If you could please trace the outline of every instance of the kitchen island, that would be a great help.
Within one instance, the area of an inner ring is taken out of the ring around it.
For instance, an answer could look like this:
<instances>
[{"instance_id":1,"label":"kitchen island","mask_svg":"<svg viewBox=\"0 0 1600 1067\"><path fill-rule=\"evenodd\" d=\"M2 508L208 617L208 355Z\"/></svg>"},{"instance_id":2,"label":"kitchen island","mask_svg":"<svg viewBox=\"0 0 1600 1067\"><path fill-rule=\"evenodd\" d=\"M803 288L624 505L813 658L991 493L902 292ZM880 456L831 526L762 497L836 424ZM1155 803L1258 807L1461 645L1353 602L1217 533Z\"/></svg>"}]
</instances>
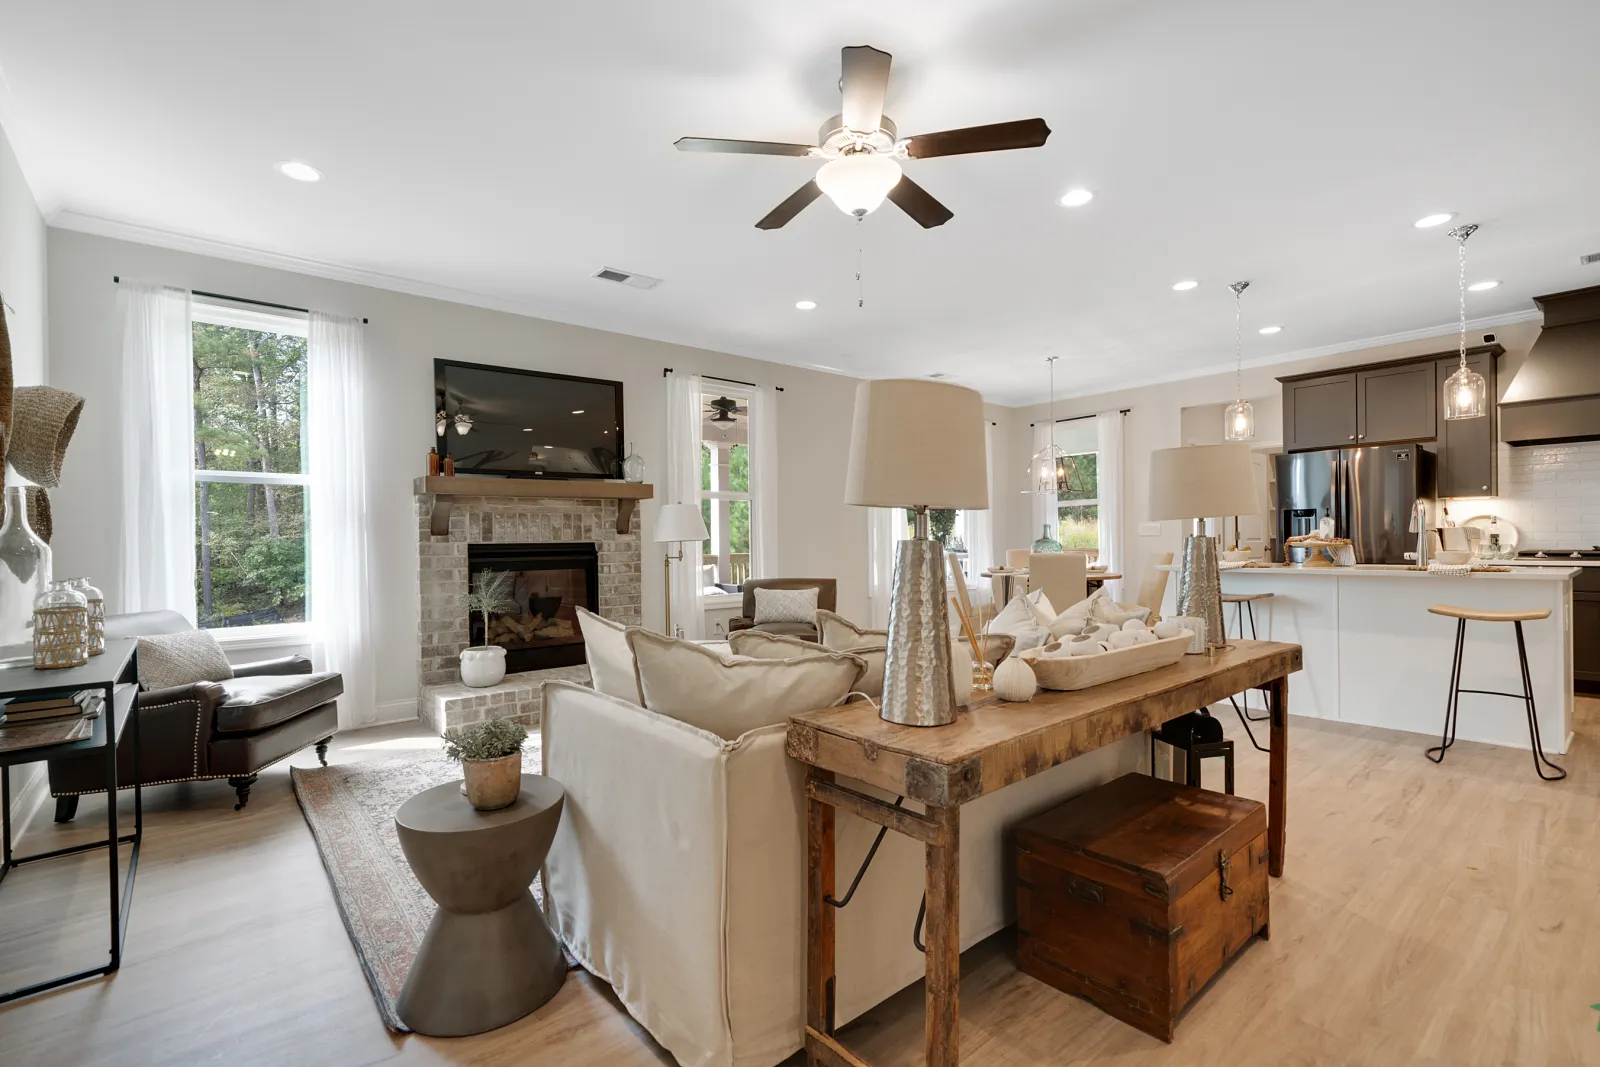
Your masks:
<instances>
[{"instance_id":1,"label":"kitchen island","mask_svg":"<svg viewBox=\"0 0 1600 1067\"><path fill-rule=\"evenodd\" d=\"M1442 730L1457 621L1429 614L1429 605L1446 604L1487 609L1551 609L1549 619L1524 624L1529 668L1545 751L1563 753L1570 743L1573 703L1572 580L1579 570L1565 567L1519 567L1507 572L1478 572L1466 577L1442 577L1402 566L1360 565L1351 568L1283 566L1223 570L1223 593L1273 593L1253 605L1259 638L1298 644L1303 648L1303 670L1290 676L1290 713L1431 735L1435 745ZM1522 689L1514 629L1509 623L1467 623L1462 687L1516 693ZM1530 749L1526 717L1520 701L1465 692L1461 695L1457 739ZM1236 634L1233 604L1223 606L1229 634ZM1173 613L1176 582L1171 582L1165 611ZM1251 707L1264 711L1263 694L1250 694Z\"/></svg>"}]
</instances>

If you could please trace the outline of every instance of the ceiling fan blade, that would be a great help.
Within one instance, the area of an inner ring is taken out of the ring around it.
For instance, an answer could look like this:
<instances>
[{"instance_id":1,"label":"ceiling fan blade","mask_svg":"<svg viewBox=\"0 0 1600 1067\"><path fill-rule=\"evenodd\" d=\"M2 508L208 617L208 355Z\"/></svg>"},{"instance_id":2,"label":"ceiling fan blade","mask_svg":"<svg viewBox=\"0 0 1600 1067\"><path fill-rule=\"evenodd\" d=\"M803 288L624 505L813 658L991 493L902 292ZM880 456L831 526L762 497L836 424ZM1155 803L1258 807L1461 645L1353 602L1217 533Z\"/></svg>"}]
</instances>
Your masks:
<instances>
[{"instance_id":1,"label":"ceiling fan blade","mask_svg":"<svg viewBox=\"0 0 1600 1067\"><path fill-rule=\"evenodd\" d=\"M907 176L903 175L886 196L924 228L933 228L941 225L953 218L953 213Z\"/></svg>"},{"instance_id":2,"label":"ceiling fan blade","mask_svg":"<svg viewBox=\"0 0 1600 1067\"><path fill-rule=\"evenodd\" d=\"M790 221L821 194L821 188L813 181L809 181L770 212L756 224L757 228L768 230L780 228Z\"/></svg>"},{"instance_id":3,"label":"ceiling fan blade","mask_svg":"<svg viewBox=\"0 0 1600 1067\"><path fill-rule=\"evenodd\" d=\"M845 128L862 133L869 133L878 130L881 124L892 56L888 53L869 46L854 46L842 48L841 73L842 119Z\"/></svg>"},{"instance_id":4,"label":"ceiling fan blade","mask_svg":"<svg viewBox=\"0 0 1600 1067\"><path fill-rule=\"evenodd\" d=\"M673 143L681 151L739 154L756 154L803 157L812 154L814 146L786 143L710 138L684 137Z\"/></svg>"},{"instance_id":5,"label":"ceiling fan blade","mask_svg":"<svg viewBox=\"0 0 1600 1067\"><path fill-rule=\"evenodd\" d=\"M912 158L927 158L952 155L1038 147L1044 145L1051 132L1042 118L1022 120L932 133L911 137L906 152Z\"/></svg>"}]
</instances>

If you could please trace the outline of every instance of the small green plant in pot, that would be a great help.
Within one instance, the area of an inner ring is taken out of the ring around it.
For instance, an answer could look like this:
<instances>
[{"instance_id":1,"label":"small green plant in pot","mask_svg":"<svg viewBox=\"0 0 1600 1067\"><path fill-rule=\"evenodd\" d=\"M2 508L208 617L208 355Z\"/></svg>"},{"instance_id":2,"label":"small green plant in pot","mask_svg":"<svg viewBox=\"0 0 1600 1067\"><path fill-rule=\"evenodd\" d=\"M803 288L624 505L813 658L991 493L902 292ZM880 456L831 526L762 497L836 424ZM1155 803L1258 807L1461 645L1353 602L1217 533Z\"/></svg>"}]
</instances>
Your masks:
<instances>
[{"instance_id":1,"label":"small green plant in pot","mask_svg":"<svg viewBox=\"0 0 1600 1067\"><path fill-rule=\"evenodd\" d=\"M488 811L506 807L515 801L521 788L521 765L522 747L527 735L526 727L513 720L494 718L480 722L451 728L442 735L446 757L462 762L467 799L479 810Z\"/></svg>"},{"instance_id":2,"label":"small green plant in pot","mask_svg":"<svg viewBox=\"0 0 1600 1067\"><path fill-rule=\"evenodd\" d=\"M473 576L470 592L464 597L464 605L469 614L481 615L485 644L464 649L460 654L460 672L463 683L470 687L481 688L498 684L505 676L505 648L489 642L491 616L518 611L519 605L514 596L514 576L508 572L484 570Z\"/></svg>"}]
</instances>

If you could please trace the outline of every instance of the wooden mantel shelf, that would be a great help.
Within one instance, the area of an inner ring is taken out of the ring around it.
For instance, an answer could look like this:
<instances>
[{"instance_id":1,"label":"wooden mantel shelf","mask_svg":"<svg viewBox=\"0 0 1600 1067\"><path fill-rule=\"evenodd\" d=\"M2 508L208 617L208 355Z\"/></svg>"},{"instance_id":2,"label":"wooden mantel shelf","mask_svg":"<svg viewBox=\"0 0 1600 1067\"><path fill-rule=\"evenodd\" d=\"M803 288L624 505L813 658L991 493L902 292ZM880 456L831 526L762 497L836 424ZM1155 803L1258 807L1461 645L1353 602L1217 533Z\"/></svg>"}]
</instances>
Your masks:
<instances>
[{"instance_id":1,"label":"wooden mantel shelf","mask_svg":"<svg viewBox=\"0 0 1600 1067\"><path fill-rule=\"evenodd\" d=\"M617 533L628 534L637 501L653 498L653 486L649 484L602 480L518 478L483 476L425 476L414 479L414 493L434 495L434 500L430 520L430 532L437 537L447 535L454 497L549 498L564 499L613 499L617 501Z\"/></svg>"}]
</instances>

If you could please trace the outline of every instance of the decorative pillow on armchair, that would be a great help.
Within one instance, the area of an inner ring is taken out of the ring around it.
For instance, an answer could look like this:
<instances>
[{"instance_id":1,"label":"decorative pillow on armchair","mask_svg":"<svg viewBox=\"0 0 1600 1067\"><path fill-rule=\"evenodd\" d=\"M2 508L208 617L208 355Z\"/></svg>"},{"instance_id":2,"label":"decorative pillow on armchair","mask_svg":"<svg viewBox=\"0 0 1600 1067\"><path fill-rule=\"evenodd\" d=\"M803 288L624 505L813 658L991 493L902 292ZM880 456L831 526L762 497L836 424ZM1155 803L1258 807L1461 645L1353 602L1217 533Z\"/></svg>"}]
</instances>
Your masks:
<instances>
[{"instance_id":1,"label":"decorative pillow on armchair","mask_svg":"<svg viewBox=\"0 0 1600 1067\"><path fill-rule=\"evenodd\" d=\"M755 604L754 624L787 623L813 624L817 611L818 589L814 587L795 589L784 589L759 587L754 590Z\"/></svg>"},{"instance_id":2,"label":"decorative pillow on armchair","mask_svg":"<svg viewBox=\"0 0 1600 1067\"><path fill-rule=\"evenodd\" d=\"M146 690L166 689L201 682L218 682L233 678L234 671L214 636L206 630L191 629L176 633L139 637L137 645L137 671L140 684Z\"/></svg>"}]
</instances>

